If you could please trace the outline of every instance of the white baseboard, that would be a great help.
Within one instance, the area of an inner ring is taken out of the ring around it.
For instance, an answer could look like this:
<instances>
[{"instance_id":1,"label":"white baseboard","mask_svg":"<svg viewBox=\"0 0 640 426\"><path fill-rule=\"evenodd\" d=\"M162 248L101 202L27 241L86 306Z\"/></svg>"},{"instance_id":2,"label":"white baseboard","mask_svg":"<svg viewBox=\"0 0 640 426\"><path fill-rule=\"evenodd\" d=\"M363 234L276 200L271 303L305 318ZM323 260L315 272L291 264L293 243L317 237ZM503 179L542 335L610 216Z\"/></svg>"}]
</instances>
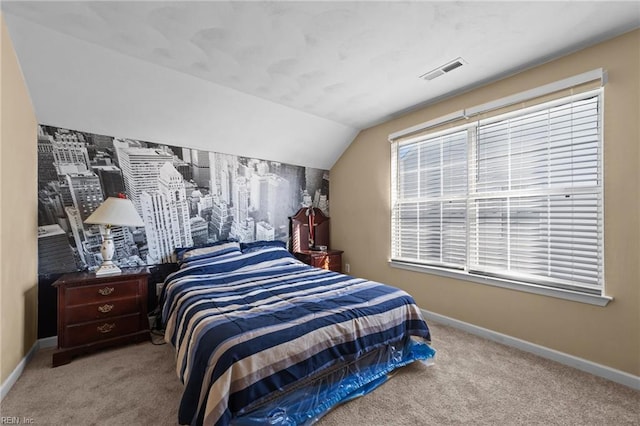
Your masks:
<instances>
[{"instance_id":1,"label":"white baseboard","mask_svg":"<svg viewBox=\"0 0 640 426\"><path fill-rule=\"evenodd\" d=\"M52 337L44 338L36 341L25 356L19 363L13 371L2 384L0 388L0 401L5 397L19 378L24 370L25 367L38 350L51 347L57 347L57 335Z\"/></svg>"},{"instance_id":2,"label":"white baseboard","mask_svg":"<svg viewBox=\"0 0 640 426\"><path fill-rule=\"evenodd\" d=\"M22 360L21 360L13 371L2 384L0 388L0 401L5 397L21 375L24 369L29 361L37 351L39 342L37 340L28 352Z\"/></svg>"},{"instance_id":3,"label":"white baseboard","mask_svg":"<svg viewBox=\"0 0 640 426\"><path fill-rule=\"evenodd\" d=\"M523 340L468 323L421 309L426 319L466 331L472 334L546 358L577 369L612 381L629 387L636 390L640 390L640 377L581 358L558 351Z\"/></svg>"},{"instance_id":4,"label":"white baseboard","mask_svg":"<svg viewBox=\"0 0 640 426\"><path fill-rule=\"evenodd\" d=\"M57 347L58 341L58 340L57 336L53 336L51 337L43 338L38 340L38 349L42 349L54 347Z\"/></svg>"}]
</instances>

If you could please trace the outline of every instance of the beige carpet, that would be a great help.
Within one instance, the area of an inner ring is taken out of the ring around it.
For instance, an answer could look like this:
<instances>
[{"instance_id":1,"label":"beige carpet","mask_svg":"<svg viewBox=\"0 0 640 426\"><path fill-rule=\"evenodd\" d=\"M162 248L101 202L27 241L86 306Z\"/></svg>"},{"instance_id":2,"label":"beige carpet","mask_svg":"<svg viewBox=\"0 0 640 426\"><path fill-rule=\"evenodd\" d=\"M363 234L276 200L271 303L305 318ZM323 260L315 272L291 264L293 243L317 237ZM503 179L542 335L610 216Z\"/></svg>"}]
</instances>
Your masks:
<instances>
[{"instance_id":1,"label":"beige carpet","mask_svg":"<svg viewBox=\"0 0 640 426\"><path fill-rule=\"evenodd\" d=\"M520 351L435 323L430 323L433 334L433 345L438 351L436 364L430 368L416 363L401 370L394 378L372 393L336 408L318 422L319 426L479 424L494 425L534 424L541 425L640 425L640 392ZM69 364L54 369L50 368L52 350L41 350L28 365L22 376L2 402L0 415L32 419L34 424L75 425L175 425L182 386L174 373L173 353L170 347L144 343L101 352L76 359Z\"/></svg>"}]
</instances>

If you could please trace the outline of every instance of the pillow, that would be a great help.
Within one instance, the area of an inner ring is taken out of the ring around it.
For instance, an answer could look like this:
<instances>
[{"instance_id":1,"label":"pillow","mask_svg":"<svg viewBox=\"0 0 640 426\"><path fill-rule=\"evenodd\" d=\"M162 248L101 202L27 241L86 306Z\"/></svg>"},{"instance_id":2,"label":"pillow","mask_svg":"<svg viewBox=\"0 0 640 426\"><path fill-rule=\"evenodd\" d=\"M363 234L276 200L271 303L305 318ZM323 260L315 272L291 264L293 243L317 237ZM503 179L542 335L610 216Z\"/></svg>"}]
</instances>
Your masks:
<instances>
[{"instance_id":1,"label":"pillow","mask_svg":"<svg viewBox=\"0 0 640 426\"><path fill-rule=\"evenodd\" d=\"M196 248L183 252L181 258L177 263L183 263L202 259L215 257L235 252L240 253L240 246L238 242L225 242L225 243L204 247Z\"/></svg>"},{"instance_id":2,"label":"pillow","mask_svg":"<svg viewBox=\"0 0 640 426\"><path fill-rule=\"evenodd\" d=\"M266 245L253 245L243 253L238 251L229 253L222 255L191 261L184 260L179 270L167 277L167 282L176 279L185 277L191 275L200 275L243 272L249 273L251 271L275 266L279 266L295 264L302 264L281 244L270 244Z\"/></svg>"},{"instance_id":3,"label":"pillow","mask_svg":"<svg viewBox=\"0 0 640 426\"><path fill-rule=\"evenodd\" d=\"M236 240L221 240L215 242L196 246L184 247L176 247L174 251L175 256L177 261L181 261L185 253L195 249L205 248L209 247L213 247L226 244L230 242L238 243Z\"/></svg>"},{"instance_id":4,"label":"pillow","mask_svg":"<svg viewBox=\"0 0 640 426\"><path fill-rule=\"evenodd\" d=\"M286 242L277 240L266 241L257 241L246 243L240 243L240 246L242 253L246 253L257 250L261 248L268 247L275 247L286 248Z\"/></svg>"},{"instance_id":5,"label":"pillow","mask_svg":"<svg viewBox=\"0 0 640 426\"><path fill-rule=\"evenodd\" d=\"M242 256L242 254L240 250L230 252L209 257L201 257L197 258L185 259L179 263L179 269L183 269L189 267L196 266L200 266L209 264L215 261L225 261L231 258Z\"/></svg>"}]
</instances>

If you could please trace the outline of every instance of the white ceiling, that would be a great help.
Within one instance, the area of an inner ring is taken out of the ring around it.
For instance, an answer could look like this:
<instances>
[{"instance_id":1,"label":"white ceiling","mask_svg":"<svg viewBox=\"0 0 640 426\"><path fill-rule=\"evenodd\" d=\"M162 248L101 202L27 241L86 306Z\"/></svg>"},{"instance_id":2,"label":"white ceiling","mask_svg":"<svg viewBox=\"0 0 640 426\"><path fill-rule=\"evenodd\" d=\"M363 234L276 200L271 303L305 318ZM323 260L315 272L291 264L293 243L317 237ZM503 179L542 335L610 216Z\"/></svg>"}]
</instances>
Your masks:
<instances>
[{"instance_id":1,"label":"white ceiling","mask_svg":"<svg viewBox=\"0 0 640 426\"><path fill-rule=\"evenodd\" d=\"M329 169L359 130L381 122L399 113L492 81L640 26L640 2L394 2L255 2L219 1L59 2L3 1L2 6L39 120L57 119L56 124L95 121L98 128L135 132L124 136L161 140L171 135L175 143ZM120 108L126 87L132 97L155 118L135 113L137 123L122 127L122 116L109 111ZM417 77L460 56L468 64L430 82ZM180 84L181 90L150 100L143 98L150 77L159 91L172 92L170 85ZM184 111L176 111L176 104L188 109L192 117L183 133L171 131L165 120L174 117L173 127L184 124ZM98 93L90 85L106 85L110 87ZM247 113L252 117L250 129L236 129L247 124ZM90 115L100 112L100 120L90 120ZM203 123L192 120L204 112ZM244 138L242 143L219 139ZM94 102L100 102L101 108L91 111ZM174 140L182 133L186 141Z\"/></svg>"}]
</instances>

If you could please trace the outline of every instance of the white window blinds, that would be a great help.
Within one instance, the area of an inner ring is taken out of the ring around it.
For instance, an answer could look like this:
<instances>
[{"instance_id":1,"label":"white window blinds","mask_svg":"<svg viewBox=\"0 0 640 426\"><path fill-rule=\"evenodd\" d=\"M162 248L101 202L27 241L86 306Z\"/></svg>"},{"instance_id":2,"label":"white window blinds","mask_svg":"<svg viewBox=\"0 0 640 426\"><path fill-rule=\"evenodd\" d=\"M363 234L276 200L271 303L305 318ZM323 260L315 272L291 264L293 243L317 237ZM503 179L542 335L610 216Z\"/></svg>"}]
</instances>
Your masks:
<instances>
[{"instance_id":1,"label":"white window blinds","mask_svg":"<svg viewBox=\"0 0 640 426\"><path fill-rule=\"evenodd\" d=\"M463 273L498 277L520 282L577 290L600 295L603 285L601 131L601 91L595 91L518 111L450 130L443 134L428 135L392 144L392 260L455 269Z\"/></svg>"},{"instance_id":2,"label":"white window blinds","mask_svg":"<svg viewBox=\"0 0 640 426\"><path fill-rule=\"evenodd\" d=\"M401 145L398 149L398 194L395 212L394 253L397 258L415 260L434 265L464 268L466 255L466 240L467 154L467 131L463 131L428 139L416 143Z\"/></svg>"}]
</instances>

